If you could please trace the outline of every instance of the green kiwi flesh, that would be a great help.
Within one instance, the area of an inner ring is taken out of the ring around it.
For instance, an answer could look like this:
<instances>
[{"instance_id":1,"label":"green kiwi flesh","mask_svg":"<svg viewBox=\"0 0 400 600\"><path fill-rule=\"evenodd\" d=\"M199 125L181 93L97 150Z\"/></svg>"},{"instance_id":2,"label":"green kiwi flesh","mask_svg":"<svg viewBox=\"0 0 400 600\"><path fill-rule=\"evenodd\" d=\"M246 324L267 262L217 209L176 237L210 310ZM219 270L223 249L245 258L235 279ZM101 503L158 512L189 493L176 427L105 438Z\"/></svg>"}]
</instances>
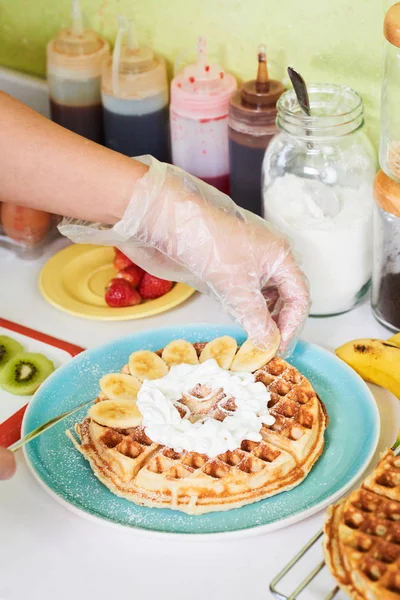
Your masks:
<instances>
[{"instance_id":1,"label":"green kiwi flesh","mask_svg":"<svg viewBox=\"0 0 400 600\"><path fill-rule=\"evenodd\" d=\"M15 355L19 353L23 352L24 348L21 344L12 338L8 336L0 336L0 372L4 368L5 364Z\"/></svg>"},{"instance_id":2,"label":"green kiwi flesh","mask_svg":"<svg viewBox=\"0 0 400 600\"><path fill-rule=\"evenodd\" d=\"M43 382L54 370L54 363L41 354L37 353L19 353L11 358L0 372L0 386L4 389L12 394L19 395L30 395L34 393Z\"/></svg>"}]
</instances>

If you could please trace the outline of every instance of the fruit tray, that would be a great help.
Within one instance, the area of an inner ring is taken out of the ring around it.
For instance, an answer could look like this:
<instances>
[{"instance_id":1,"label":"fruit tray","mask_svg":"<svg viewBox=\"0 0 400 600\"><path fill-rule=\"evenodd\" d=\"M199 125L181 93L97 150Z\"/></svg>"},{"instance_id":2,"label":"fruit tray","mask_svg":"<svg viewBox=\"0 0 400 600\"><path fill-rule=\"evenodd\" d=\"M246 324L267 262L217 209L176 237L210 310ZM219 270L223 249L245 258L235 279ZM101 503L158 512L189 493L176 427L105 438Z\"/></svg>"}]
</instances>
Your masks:
<instances>
[{"instance_id":1,"label":"fruit tray","mask_svg":"<svg viewBox=\"0 0 400 600\"><path fill-rule=\"evenodd\" d=\"M3 205L0 209L0 248L5 248L12 251L21 259L27 259L29 260L41 257L48 245L60 236L60 234L55 226L59 222L60 218L43 212L12 205ZM28 221L26 224L29 228L29 232L24 232L22 227L24 223L23 219L20 217L24 215ZM18 228L14 230L15 223L17 222ZM6 231L6 222L8 226ZM34 234L32 238L31 232Z\"/></svg>"},{"instance_id":2,"label":"fruit tray","mask_svg":"<svg viewBox=\"0 0 400 600\"><path fill-rule=\"evenodd\" d=\"M68 362L71 358L84 350L83 348L40 332L7 320L0 318L0 335L7 335L20 342L28 352L38 352L43 354L55 363L56 368ZM19 396L10 394L4 390L0 389L0 446L9 446L20 438L20 434L22 419L31 396Z\"/></svg>"}]
</instances>

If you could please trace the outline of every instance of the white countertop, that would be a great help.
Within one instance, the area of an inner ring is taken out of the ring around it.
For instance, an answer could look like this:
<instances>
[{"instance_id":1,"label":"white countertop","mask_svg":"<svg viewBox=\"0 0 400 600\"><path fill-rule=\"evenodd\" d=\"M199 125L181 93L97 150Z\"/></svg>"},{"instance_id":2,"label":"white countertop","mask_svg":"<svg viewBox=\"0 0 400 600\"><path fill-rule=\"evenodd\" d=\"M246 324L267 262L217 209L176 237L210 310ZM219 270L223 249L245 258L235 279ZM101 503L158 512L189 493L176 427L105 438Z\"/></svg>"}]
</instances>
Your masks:
<instances>
[{"instance_id":1,"label":"white countertop","mask_svg":"<svg viewBox=\"0 0 400 600\"><path fill-rule=\"evenodd\" d=\"M0 600L56 600L84 599L109 600L116 597L152 600L205 600L241 600L248 598L259 600L272 597L268 589L271 579L322 525L322 513L279 531L241 540L219 541L200 541L153 540L140 537L133 532L87 521L71 513L49 497L33 478L24 462L22 453L18 453L18 472L12 480L0 484ZM155 317L131 322L103 322L84 320L70 316L52 307L43 300L38 289L37 280L41 266L54 251L66 245L66 240L58 240L41 260L21 261L5 250L0 249L1 296L0 301L0 315L5 318L85 347L92 347L132 332L167 325L197 322L229 323L229 319L212 299L197 294L180 307ZM365 303L348 314L328 319L309 319L302 338L332 350L346 341L360 337L389 337L390 333L377 323L372 315L369 304ZM393 443L400 423L400 403L390 393L371 385L380 409L382 425L379 451ZM330 576L324 575L316 579L310 591L301 596L302 600L321 600L331 586ZM313 561L305 561L298 578L287 578L287 585L280 585L284 592L292 591Z\"/></svg>"}]
</instances>

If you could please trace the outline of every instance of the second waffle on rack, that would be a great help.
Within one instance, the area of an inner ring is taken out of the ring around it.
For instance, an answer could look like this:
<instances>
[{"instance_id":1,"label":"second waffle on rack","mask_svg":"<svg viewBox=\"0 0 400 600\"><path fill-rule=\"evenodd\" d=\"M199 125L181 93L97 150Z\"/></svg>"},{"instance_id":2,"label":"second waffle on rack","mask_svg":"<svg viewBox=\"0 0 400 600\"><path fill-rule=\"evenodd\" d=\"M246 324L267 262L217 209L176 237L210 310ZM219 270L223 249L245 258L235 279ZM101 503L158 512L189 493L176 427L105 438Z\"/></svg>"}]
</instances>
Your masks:
<instances>
[{"instance_id":1,"label":"second waffle on rack","mask_svg":"<svg viewBox=\"0 0 400 600\"><path fill-rule=\"evenodd\" d=\"M324 551L326 564L342 589L354 600L399 600L400 593L400 457L395 455L389 448L382 456L376 468L365 480L360 488L352 492L348 497L328 509L325 525Z\"/></svg>"}]
</instances>

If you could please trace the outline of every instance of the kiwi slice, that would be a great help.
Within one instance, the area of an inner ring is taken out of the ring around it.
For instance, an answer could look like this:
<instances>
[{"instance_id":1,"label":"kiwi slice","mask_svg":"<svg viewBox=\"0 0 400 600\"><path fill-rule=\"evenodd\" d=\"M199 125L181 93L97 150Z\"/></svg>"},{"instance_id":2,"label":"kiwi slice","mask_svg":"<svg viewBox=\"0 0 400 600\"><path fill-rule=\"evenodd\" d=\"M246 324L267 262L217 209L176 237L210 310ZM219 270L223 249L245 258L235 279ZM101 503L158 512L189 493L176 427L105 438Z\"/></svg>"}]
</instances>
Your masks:
<instances>
[{"instance_id":1,"label":"kiwi slice","mask_svg":"<svg viewBox=\"0 0 400 600\"><path fill-rule=\"evenodd\" d=\"M7 391L16 395L30 395L34 393L43 382L54 370L54 364L42 354L38 353L19 353L12 357L6 364L0 373L0 386Z\"/></svg>"},{"instance_id":2,"label":"kiwi slice","mask_svg":"<svg viewBox=\"0 0 400 600\"><path fill-rule=\"evenodd\" d=\"M8 336L0 336L0 372L7 362L15 355L19 353L23 352L24 348L21 344L12 338Z\"/></svg>"}]
</instances>

